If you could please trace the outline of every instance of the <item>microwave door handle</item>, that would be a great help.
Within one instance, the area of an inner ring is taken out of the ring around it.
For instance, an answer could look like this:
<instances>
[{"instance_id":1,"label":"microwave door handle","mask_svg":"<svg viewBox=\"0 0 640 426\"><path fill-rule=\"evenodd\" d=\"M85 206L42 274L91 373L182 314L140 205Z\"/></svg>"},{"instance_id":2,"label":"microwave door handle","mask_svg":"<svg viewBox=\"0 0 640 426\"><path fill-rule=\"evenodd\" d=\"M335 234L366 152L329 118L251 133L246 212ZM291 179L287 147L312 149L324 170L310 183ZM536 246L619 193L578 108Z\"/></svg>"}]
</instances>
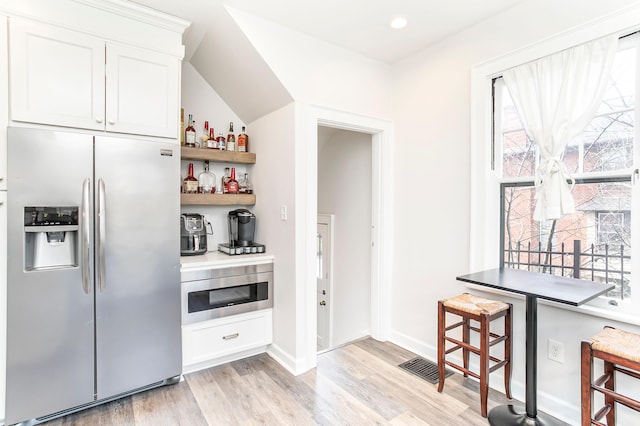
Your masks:
<instances>
[{"instance_id":1,"label":"microwave door handle","mask_svg":"<svg viewBox=\"0 0 640 426\"><path fill-rule=\"evenodd\" d=\"M90 185L91 183L89 178L84 180L83 185L81 207L82 234L81 239L82 286L85 295L90 293L90 222L89 218L90 192Z\"/></svg>"},{"instance_id":2,"label":"microwave door handle","mask_svg":"<svg viewBox=\"0 0 640 426\"><path fill-rule=\"evenodd\" d=\"M98 220L97 253L98 251L97 259L97 263L98 275L97 273L98 288L101 293L105 290L106 286L105 265L106 221L105 183L102 179L98 179L98 212L97 216Z\"/></svg>"}]
</instances>

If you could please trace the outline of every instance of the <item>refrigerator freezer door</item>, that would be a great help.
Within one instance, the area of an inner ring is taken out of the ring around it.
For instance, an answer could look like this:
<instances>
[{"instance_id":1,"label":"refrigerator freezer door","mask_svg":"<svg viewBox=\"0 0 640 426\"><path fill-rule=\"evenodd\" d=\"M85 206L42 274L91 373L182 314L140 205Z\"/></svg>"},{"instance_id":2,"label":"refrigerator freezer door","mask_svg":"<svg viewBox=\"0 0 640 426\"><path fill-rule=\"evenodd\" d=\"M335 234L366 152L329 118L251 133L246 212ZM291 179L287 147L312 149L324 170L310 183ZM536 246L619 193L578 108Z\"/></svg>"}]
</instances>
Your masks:
<instances>
[{"instance_id":1,"label":"refrigerator freezer door","mask_svg":"<svg viewBox=\"0 0 640 426\"><path fill-rule=\"evenodd\" d=\"M91 259L91 234L85 234L93 228L90 213L79 221L76 250L80 250L81 240L89 253L76 252L79 265L25 271L27 238L32 238L25 230L25 207L50 207L55 206L76 207L80 210L83 203L83 181L92 180L93 136L19 128L8 128L8 169L9 185L7 209L8 216L7 361L6 424L12 424L94 401L94 344L93 283L86 283L83 290L83 268L90 268L84 272L85 278L92 279L92 264L86 265L87 254ZM85 194L88 201L93 194Z\"/></svg>"},{"instance_id":2,"label":"refrigerator freezer door","mask_svg":"<svg viewBox=\"0 0 640 426\"><path fill-rule=\"evenodd\" d=\"M96 228L96 292L96 324L97 398L101 399L148 385L181 374L181 317L179 261L179 167L180 147L174 144L104 137L96 137L95 154L96 205L98 213Z\"/></svg>"}]
</instances>

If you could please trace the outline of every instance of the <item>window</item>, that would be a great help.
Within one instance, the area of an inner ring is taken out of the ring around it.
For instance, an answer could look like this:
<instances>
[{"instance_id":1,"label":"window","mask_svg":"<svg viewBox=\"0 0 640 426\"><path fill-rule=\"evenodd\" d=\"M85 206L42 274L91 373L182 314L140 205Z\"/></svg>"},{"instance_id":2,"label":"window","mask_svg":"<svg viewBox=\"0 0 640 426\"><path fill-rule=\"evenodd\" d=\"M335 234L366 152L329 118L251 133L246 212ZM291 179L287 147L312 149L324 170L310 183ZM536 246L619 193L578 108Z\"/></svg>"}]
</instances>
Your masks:
<instances>
[{"instance_id":1,"label":"window","mask_svg":"<svg viewBox=\"0 0 640 426\"><path fill-rule=\"evenodd\" d=\"M601 299L605 304L619 306L630 303L634 296L640 303L640 289L634 293L631 282L632 248L640 233L632 227L632 209L634 165L638 156L635 101L638 96L637 80L640 40L638 34L621 39L608 88L596 115L580 139L568 144L563 155L564 166L575 179L573 190L576 212L561 219L543 222L533 221L535 202L534 174L539 159L536 144L528 138L501 76L493 77L493 131L492 162L500 193L500 262L506 267L525 269L616 284L616 288Z\"/></svg>"}]
</instances>

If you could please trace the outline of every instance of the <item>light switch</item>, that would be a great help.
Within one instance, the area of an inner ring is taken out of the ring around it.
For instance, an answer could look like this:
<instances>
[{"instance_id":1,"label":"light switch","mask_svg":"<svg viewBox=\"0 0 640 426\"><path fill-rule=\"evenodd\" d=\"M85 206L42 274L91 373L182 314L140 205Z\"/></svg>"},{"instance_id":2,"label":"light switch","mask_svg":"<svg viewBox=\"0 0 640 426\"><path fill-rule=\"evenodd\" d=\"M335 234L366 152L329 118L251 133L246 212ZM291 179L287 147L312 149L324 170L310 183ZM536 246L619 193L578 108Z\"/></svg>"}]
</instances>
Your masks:
<instances>
[{"instance_id":1,"label":"light switch","mask_svg":"<svg viewBox=\"0 0 640 426\"><path fill-rule=\"evenodd\" d=\"M281 207L281 220L286 221L287 219L287 205L284 205L284 203Z\"/></svg>"}]
</instances>

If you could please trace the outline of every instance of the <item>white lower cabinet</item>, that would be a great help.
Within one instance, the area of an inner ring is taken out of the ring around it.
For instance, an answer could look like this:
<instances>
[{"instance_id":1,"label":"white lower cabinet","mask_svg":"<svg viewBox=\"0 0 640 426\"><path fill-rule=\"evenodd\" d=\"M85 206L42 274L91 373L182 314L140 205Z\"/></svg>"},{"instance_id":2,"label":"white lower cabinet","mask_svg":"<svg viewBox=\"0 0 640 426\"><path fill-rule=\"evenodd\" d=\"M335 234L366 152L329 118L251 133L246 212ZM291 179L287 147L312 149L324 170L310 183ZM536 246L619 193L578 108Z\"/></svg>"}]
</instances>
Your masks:
<instances>
[{"instance_id":1,"label":"white lower cabinet","mask_svg":"<svg viewBox=\"0 0 640 426\"><path fill-rule=\"evenodd\" d=\"M183 326L183 373L194 371L264 352L267 346L272 343L272 309L266 309L187 325Z\"/></svg>"}]
</instances>

